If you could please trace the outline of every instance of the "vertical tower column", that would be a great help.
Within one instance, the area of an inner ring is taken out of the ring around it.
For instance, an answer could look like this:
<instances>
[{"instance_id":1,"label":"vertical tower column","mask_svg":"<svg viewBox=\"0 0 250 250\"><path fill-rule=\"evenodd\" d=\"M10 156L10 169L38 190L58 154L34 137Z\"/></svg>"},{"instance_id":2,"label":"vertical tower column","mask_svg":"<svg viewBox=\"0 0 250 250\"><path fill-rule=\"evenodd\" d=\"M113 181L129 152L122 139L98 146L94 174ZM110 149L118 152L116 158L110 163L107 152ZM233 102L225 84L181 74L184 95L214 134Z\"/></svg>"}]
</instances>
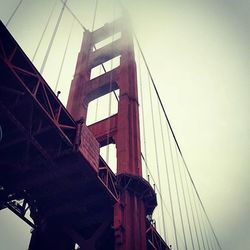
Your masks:
<instances>
[{"instance_id":1,"label":"vertical tower column","mask_svg":"<svg viewBox=\"0 0 250 250\"><path fill-rule=\"evenodd\" d=\"M88 64L90 54L92 46L92 35L89 31L85 31L84 33L84 37L81 48L80 53L79 51L75 72L74 77L72 81L70 90L67 103L67 108L68 110L76 121L78 121L82 119L86 120L88 103L84 97L85 95L86 83L89 81L90 77L91 69Z\"/></svg>"},{"instance_id":2,"label":"vertical tower column","mask_svg":"<svg viewBox=\"0 0 250 250\"><path fill-rule=\"evenodd\" d=\"M141 151L140 146L139 114L138 108L139 106L138 100L137 81L136 65L134 55L133 39L131 33L127 26L124 26L121 38L123 42L121 50L120 72L119 83L120 93L119 98L118 113L117 136L116 144L117 150L117 174L127 173L139 176L142 176L141 158L140 155Z\"/></svg>"}]
</instances>

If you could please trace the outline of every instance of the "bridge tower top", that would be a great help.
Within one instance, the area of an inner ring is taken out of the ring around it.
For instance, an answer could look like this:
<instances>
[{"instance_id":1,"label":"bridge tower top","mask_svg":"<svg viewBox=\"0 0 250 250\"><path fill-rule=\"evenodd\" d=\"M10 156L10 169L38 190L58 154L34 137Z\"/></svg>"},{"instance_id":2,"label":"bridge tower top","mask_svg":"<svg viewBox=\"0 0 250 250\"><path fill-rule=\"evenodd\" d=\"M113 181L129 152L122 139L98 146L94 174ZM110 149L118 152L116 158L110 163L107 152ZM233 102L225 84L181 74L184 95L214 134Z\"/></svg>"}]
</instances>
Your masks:
<instances>
[{"instance_id":1,"label":"bridge tower top","mask_svg":"<svg viewBox=\"0 0 250 250\"><path fill-rule=\"evenodd\" d=\"M75 120L86 120L88 108L88 104L93 100L118 89L119 89L118 110L116 114L94 124L89 127L102 147L111 143L116 143L117 155L117 174L125 173L138 176L142 176L139 122L138 99L136 67L134 52L133 39L128 19L123 17L92 32L88 31L85 32L81 48L78 57L74 78L72 81L67 106L67 108ZM110 71L91 79L91 70L96 67L120 55L120 65ZM112 38L112 42L98 49L94 49L96 44L110 37ZM119 39L114 41L114 35L119 32L121 35Z\"/></svg>"}]
</instances>

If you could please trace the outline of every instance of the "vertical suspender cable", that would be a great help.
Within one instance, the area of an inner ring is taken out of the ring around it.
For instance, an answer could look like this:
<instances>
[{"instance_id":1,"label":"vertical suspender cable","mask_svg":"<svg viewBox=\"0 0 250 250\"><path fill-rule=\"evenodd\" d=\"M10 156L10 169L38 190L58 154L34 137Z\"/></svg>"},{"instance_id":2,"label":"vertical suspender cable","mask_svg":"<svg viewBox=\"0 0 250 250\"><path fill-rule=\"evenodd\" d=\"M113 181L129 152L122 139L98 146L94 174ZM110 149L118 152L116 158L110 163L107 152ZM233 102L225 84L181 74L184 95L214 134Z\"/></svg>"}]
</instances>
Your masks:
<instances>
[{"instance_id":1,"label":"vertical suspender cable","mask_svg":"<svg viewBox=\"0 0 250 250\"><path fill-rule=\"evenodd\" d=\"M209 240L211 247L212 250L218 249L217 246L216 242L215 242L213 234L210 233L212 232L208 232L209 234Z\"/></svg>"},{"instance_id":2,"label":"vertical suspender cable","mask_svg":"<svg viewBox=\"0 0 250 250\"><path fill-rule=\"evenodd\" d=\"M165 212L166 210L168 214L171 218L171 215L165 202L161 194L161 192L158 186L159 185L154 184L154 186L160 197L161 201L162 202L165 209ZM145 164L149 174L152 179L153 183L157 183L156 182L153 176L147 163L143 154L141 152L141 157ZM176 233L180 236L178 232L176 229ZM180 248L176 249L178 250ZM178 238L181 239L180 237Z\"/></svg>"},{"instance_id":3,"label":"vertical suspender cable","mask_svg":"<svg viewBox=\"0 0 250 250\"><path fill-rule=\"evenodd\" d=\"M58 86L61 75L62 70L64 63L66 55L68 48L69 43L71 36L74 24L74 19L73 19L70 30L70 32L67 39L66 45L63 56L61 65L60 66L58 77L56 83L54 92L56 93L57 91Z\"/></svg>"},{"instance_id":4,"label":"vertical suspender cable","mask_svg":"<svg viewBox=\"0 0 250 250\"><path fill-rule=\"evenodd\" d=\"M162 195L161 188L161 179L159 167L159 161L158 156L157 143L156 136L155 123L153 107L152 98L150 79L149 77L148 81L149 93L150 99L150 103L151 113L153 129L154 147L155 155L156 159L157 173L158 177L159 185L160 194ZM163 203L161 200L161 212L163 223L163 230L165 239L168 239L166 238L165 219L163 209Z\"/></svg>"},{"instance_id":5,"label":"vertical suspender cable","mask_svg":"<svg viewBox=\"0 0 250 250\"><path fill-rule=\"evenodd\" d=\"M142 83L141 66L140 54L138 54L138 60L139 76L140 92L141 97L141 101L142 117L142 121L143 135L144 151L145 157L146 162L147 160L147 152L146 137L145 126L145 122L144 105L143 98ZM146 179L147 177L149 182L148 173L148 169L146 166Z\"/></svg>"},{"instance_id":6,"label":"vertical suspender cable","mask_svg":"<svg viewBox=\"0 0 250 250\"><path fill-rule=\"evenodd\" d=\"M197 207L195 199L194 193L191 189L191 192L193 196L195 210L198 223L198 225L201 236L202 241L203 249L206 249L204 241L203 234L201 228L200 220Z\"/></svg>"},{"instance_id":7,"label":"vertical suspender cable","mask_svg":"<svg viewBox=\"0 0 250 250\"><path fill-rule=\"evenodd\" d=\"M189 201L191 210L193 224L194 224L195 233L198 246L198 249L201 250L199 239L198 235L197 228L195 220L194 212L191 198L190 193L189 186L187 180L186 171L184 174L184 177L187 189Z\"/></svg>"},{"instance_id":8,"label":"vertical suspender cable","mask_svg":"<svg viewBox=\"0 0 250 250\"><path fill-rule=\"evenodd\" d=\"M199 207L199 211L201 218L201 223L204 231L204 235L206 240L206 245L207 243L208 250L210 250L210 248L207 234L206 227L205 226L203 217L202 212L200 206Z\"/></svg>"},{"instance_id":9,"label":"vertical suspender cable","mask_svg":"<svg viewBox=\"0 0 250 250\"><path fill-rule=\"evenodd\" d=\"M218 246L215 238L212 234L212 241L214 248L214 249L218 249Z\"/></svg>"},{"instance_id":10,"label":"vertical suspender cable","mask_svg":"<svg viewBox=\"0 0 250 250\"><path fill-rule=\"evenodd\" d=\"M193 179L191 179L192 184L196 194L198 198L199 202L200 203L204 213L208 222L212 232L217 245L218 246L220 250L222 250L222 249L216 234L215 233L214 229L209 218L207 213L203 204L203 202L202 202L196 187L194 184ZM185 162L184 157L183 160L184 164L186 167L187 169L187 166ZM189 170L188 172L189 176L191 176Z\"/></svg>"},{"instance_id":11,"label":"vertical suspender cable","mask_svg":"<svg viewBox=\"0 0 250 250\"><path fill-rule=\"evenodd\" d=\"M209 230L208 228L207 234L208 232L208 237L210 248L212 250L214 250L215 249L213 244ZM206 226L206 223L205 224Z\"/></svg>"},{"instance_id":12,"label":"vertical suspender cable","mask_svg":"<svg viewBox=\"0 0 250 250\"><path fill-rule=\"evenodd\" d=\"M172 168L174 176L174 180L176 193L177 198L178 206L181 222L182 229L182 233L184 238L185 249L187 249L187 244L185 232L184 227L182 212L180 202L179 192L177 182L176 174L175 169L173 156L173 152L171 144L171 140L169 132L169 128L167 125L167 132L169 144L171 158L172 164Z\"/></svg>"},{"instance_id":13,"label":"vertical suspender cable","mask_svg":"<svg viewBox=\"0 0 250 250\"><path fill-rule=\"evenodd\" d=\"M181 185L183 196L184 203L186 215L187 215L187 219L188 225L191 241L192 246L193 250L195 249L194 244L192 232L190 222L188 210L187 205L186 196L183 183L183 177L181 171L181 169L179 159L179 155L177 151L177 147L175 147L176 155L177 159L177 163L179 171L180 177Z\"/></svg>"},{"instance_id":14,"label":"vertical suspender cable","mask_svg":"<svg viewBox=\"0 0 250 250\"><path fill-rule=\"evenodd\" d=\"M176 225L174 212L173 205L172 194L170 182L170 178L169 173L167 159L166 152L166 148L164 138L162 123L160 111L159 102L157 102L158 104L158 109L160 121L161 138L162 140L163 150L164 156L165 168L167 176L168 191L169 195L171 210L172 219L174 231L174 235L176 244L176 249L178 250L179 248L178 240L177 236Z\"/></svg>"},{"instance_id":15,"label":"vertical suspender cable","mask_svg":"<svg viewBox=\"0 0 250 250\"><path fill-rule=\"evenodd\" d=\"M65 2L63 2L63 5L58 18L57 21L56 25L54 30L46 52L44 59L42 63L42 65L40 69L40 73L42 74L44 70L45 66L47 62L48 57L51 50L51 48L53 44L53 42L55 38L59 25L62 18L63 12L64 14L65 4L66 4L68 0L65 0Z\"/></svg>"},{"instance_id":16,"label":"vertical suspender cable","mask_svg":"<svg viewBox=\"0 0 250 250\"><path fill-rule=\"evenodd\" d=\"M171 216L165 203L160 192L160 190L158 186L158 185L155 184L156 182L153 176L147 163L143 154L141 152L141 157L145 164L148 170L148 172L150 176L151 177L157 191L160 197L160 199L161 199L166 210L170 217L171 217Z\"/></svg>"},{"instance_id":17,"label":"vertical suspender cable","mask_svg":"<svg viewBox=\"0 0 250 250\"><path fill-rule=\"evenodd\" d=\"M44 37L45 33L47 29L52 16L57 2L57 0L55 0L49 16L44 29L41 36L35 51L33 56L32 58L32 62L33 62L40 47L42 41Z\"/></svg>"},{"instance_id":18,"label":"vertical suspender cable","mask_svg":"<svg viewBox=\"0 0 250 250\"><path fill-rule=\"evenodd\" d=\"M6 23L6 28L8 26L11 21L13 17L16 13L23 1L24 0L20 0L17 6L14 10L13 12Z\"/></svg>"}]
</instances>

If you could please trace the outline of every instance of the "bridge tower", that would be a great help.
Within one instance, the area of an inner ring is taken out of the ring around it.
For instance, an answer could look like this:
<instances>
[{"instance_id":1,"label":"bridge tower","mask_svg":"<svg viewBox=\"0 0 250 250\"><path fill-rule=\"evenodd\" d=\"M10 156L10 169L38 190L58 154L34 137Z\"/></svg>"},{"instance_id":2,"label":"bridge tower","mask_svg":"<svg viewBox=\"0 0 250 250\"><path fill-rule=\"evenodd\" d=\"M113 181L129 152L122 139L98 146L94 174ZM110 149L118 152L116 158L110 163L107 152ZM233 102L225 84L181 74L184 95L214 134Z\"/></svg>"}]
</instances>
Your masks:
<instances>
[{"instance_id":1,"label":"bridge tower","mask_svg":"<svg viewBox=\"0 0 250 250\"><path fill-rule=\"evenodd\" d=\"M118 106L118 113L89 126L90 129L99 143L101 147L113 143L116 145L117 164L117 178L120 189L120 202L116 203L114 207L114 218L113 225L115 236L115 250L143 250L147 248L146 243L146 215L151 214L155 205L150 204L152 198L155 194L151 187L142 177L141 151L140 144L139 116L136 66L132 33L130 29L128 20L123 17L92 32L86 31L83 40L81 50L78 57L74 78L71 84L70 92L67 105L68 110L76 121L81 120L86 121L88 110L88 105L92 100L119 89ZM95 78L91 79L91 69L108 61L120 55L120 65L117 67ZM98 49L94 50L96 44L108 38L113 37L119 31L121 35L119 39Z\"/></svg>"}]
</instances>

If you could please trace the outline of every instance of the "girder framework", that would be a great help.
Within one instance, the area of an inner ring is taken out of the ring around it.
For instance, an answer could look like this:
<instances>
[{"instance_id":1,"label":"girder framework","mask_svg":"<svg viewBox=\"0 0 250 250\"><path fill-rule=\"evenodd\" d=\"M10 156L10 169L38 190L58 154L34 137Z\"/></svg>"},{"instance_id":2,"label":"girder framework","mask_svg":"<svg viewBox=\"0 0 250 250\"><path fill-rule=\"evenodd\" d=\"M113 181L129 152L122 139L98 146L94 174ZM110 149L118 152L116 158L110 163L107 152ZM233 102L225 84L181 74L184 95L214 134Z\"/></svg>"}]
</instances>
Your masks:
<instances>
[{"instance_id":1,"label":"girder framework","mask_svg":"<svg viewBox=\"0 0 250 250\"><path fill-rule=\"evenodd\" d=\"M101 168L99 172L99 145L87 127L80 121L74 121L67 111L15 41L11 36L1 22L0 28L0 122L3 132L3 137L0 144L0 208L8 208L16 214L31 226L35 227L29 249L54 249L57 240L62 238L66 233L60 231L62 226L81 232L82 237L91 237L99 227L105 217L111 226L113 215L113 205L118 199L118 193L115 183L114 175L106 164L100 164ZM28 207L34 224L26 216ZM54 235L45 233L55 229L59 230ZM112 230L110 226L104 238L110 238L109 234ZM72 237L69 243L65 244L65 249L70 245L74 246ZM97 204L104 204L98 207Z\"/></svg>"}]
</instances>

